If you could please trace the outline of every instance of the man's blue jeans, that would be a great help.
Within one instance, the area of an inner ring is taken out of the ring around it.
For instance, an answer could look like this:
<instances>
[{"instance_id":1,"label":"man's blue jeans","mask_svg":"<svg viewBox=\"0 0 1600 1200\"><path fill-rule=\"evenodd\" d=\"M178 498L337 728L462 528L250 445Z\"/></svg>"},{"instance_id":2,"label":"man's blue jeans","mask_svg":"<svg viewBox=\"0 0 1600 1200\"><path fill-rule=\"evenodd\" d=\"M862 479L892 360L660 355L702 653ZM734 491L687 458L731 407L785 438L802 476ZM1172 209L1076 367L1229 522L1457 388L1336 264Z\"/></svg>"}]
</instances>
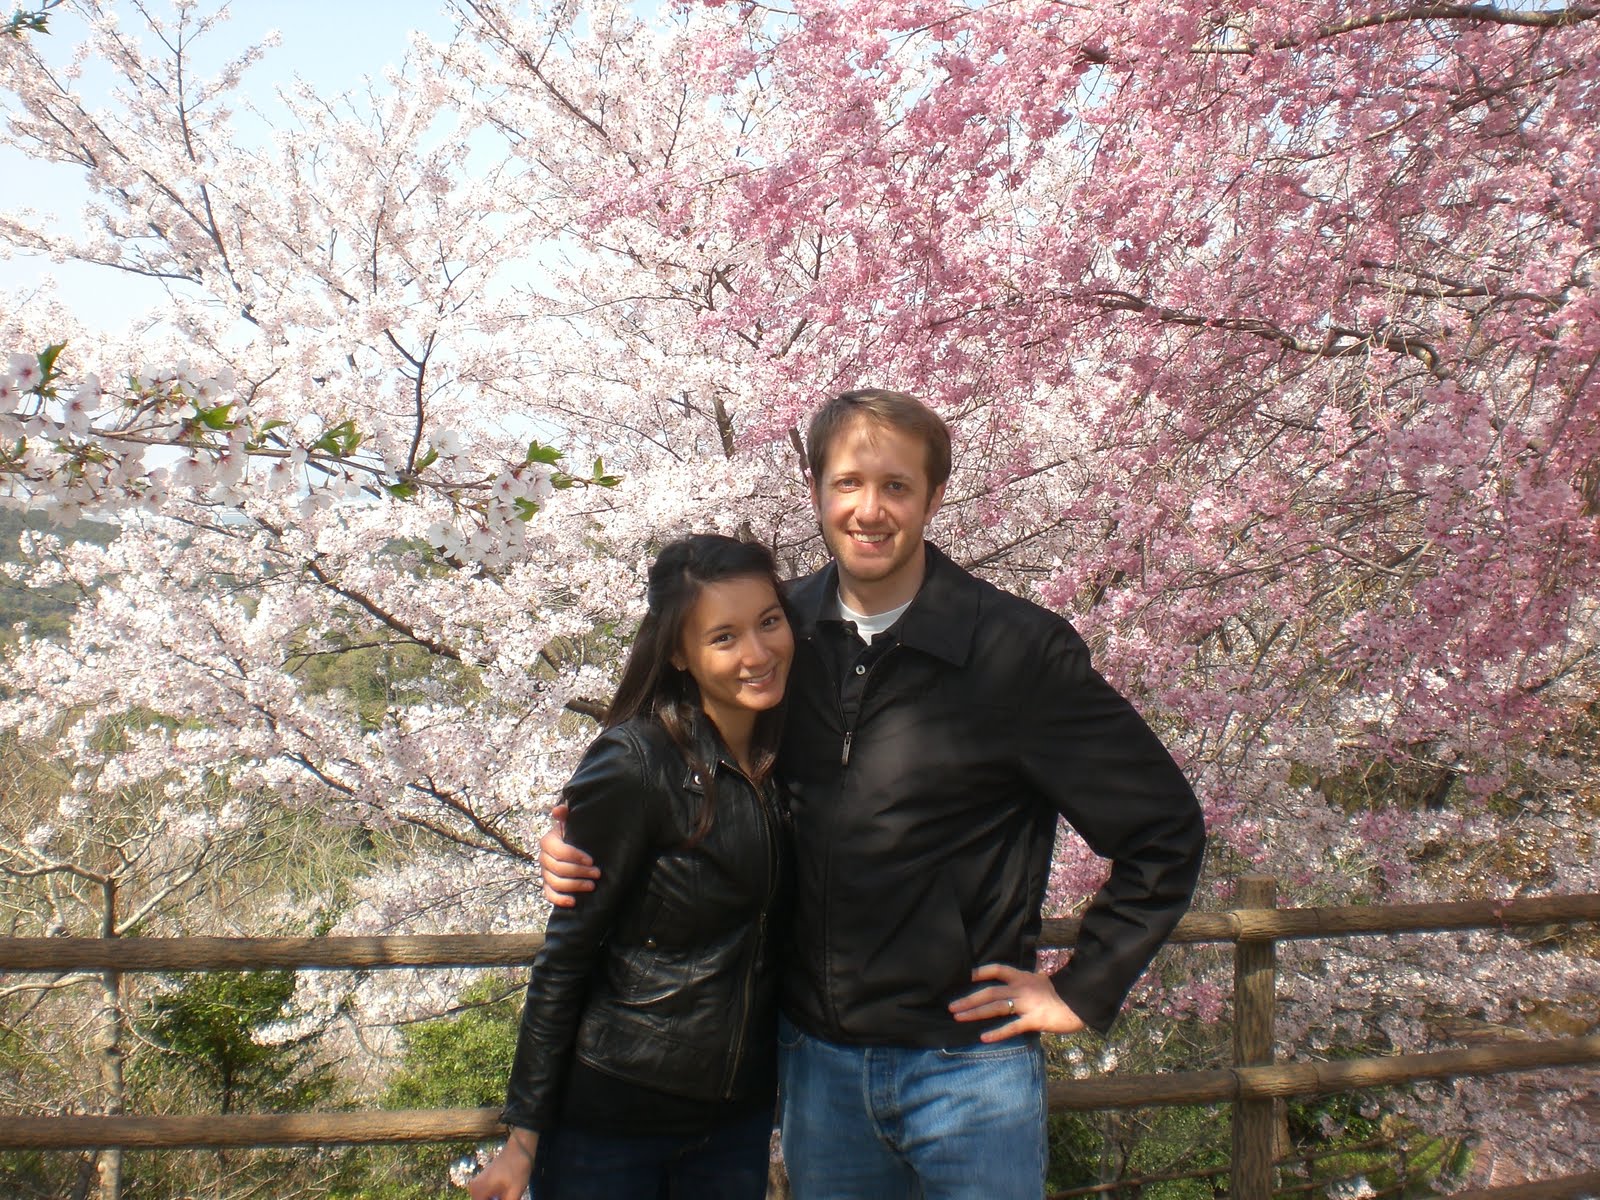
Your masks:
<instances>
[{"instance_id":1,"label":"man's blue jeans","mask_svg":"<svg viewBox=\"0 0 1600 1200\"><path fill-rule=\"evenodd\" d=\"M780 1085L782 1146L795 1200L1041 1200L1046 1176L1045 1074L1042 1050L1035 1035L950 1050L833 1044L804 1034L785 1021L780 1028Z\"/></svg>"}]
</instances>

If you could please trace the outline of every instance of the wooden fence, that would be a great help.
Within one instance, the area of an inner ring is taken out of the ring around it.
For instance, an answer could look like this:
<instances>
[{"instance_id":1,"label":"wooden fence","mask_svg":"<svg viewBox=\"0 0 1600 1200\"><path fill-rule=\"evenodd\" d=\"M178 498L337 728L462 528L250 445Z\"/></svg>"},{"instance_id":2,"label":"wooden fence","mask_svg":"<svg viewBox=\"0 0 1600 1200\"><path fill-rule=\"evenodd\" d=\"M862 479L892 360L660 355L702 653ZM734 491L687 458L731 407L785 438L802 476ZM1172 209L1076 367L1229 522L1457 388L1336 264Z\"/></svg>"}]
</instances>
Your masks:
<instances>
[{"instance_id":1,"label":"wooden fence","mask_svg":"<svg viewBox=\"0 0 1600 1200\"><path fill-rule=\"evenodd\" d=\"M1053 1111L1090 1111L1162 1105L1230 1104L1233 1111L1229 1194L1239 1200L1265 1200L1274 1194L1274 1101L1429 1080L1600 1064L1600 1035L1545 1040L1503 1039L1467 1048L1419 1054L1278 1063L1274 1059L1276 945L1279 941L1463 930L1499 930L1600 920L1600 894L1414 905L1279 909L1274 879L1250 875L1239 880L1236 909L1187 915L1170 941L1183 944L1231 943L1235 946L1233 1066L1229 1069L1107 1077L1051 1083L1049 1094ZM0 971L47 973L84 970L111 973L293 968L299 970L514 966L529 964L543 942L538 935L440 935L390 937L106 939L76 938L0 938ZM227 1148L295 1145L392 1144L491 1139L502 1133L495 1108L450 1110L228 1115L3 1117L0 1121L0 1149ZM1539 1200L1600 1195L1600 1171L1495 1191L1500 1200ZM1047 920L1042 941L1052 947L1072 946L1079 931L1077 920Z\"/></svg>"}]
</instances>

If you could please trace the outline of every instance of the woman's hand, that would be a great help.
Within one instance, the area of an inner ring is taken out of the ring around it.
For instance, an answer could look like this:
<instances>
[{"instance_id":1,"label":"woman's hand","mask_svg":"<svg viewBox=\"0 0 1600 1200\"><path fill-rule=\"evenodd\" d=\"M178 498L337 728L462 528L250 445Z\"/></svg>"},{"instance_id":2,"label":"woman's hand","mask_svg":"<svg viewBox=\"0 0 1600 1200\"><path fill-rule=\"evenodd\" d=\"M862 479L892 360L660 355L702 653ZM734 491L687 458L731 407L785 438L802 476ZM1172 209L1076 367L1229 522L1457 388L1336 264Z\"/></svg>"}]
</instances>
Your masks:
<instances>
[{"instance_id":1,"label":"woman's hand","mask_svg":"<svg viewBox=\"0 0 1600 1200\"><path fill-rule=\"evenodd\" d=\"M540 863L543 895L553 906L568 908L576 906L576 893L591 892L600 872L589 855L564 841L567 807L563 804L554 807L552 811L555 827L540 840Z\"/></svg>"},{"instance_id":2,"label":"woman's hand","mask_svg":"<svg viewBox=\"0 0 1600 1200\"><path fill-rule=\"evenodd\" d=\"M538 1132L514 1127L504 1146L490 1163L466 1184L471 1200L522 1200L528 1188L538 1141Z\"/></svg>"},{"instance_id":3,"label":"woman's hand","mask_svg":"<svg viewBox=\"0 0 1600 1200\"><path fill-rule=\"evenodd\" d=\"M998 981L994 986L982 988L951 1003L948 1007L958 1022L1013 1017L1009 1022L980 1034L981 1042L994 1042L1029 1032L1075 1033L1085 1028L1085 1024L1059 996L1047 975L1000 964L988 964L972 971L973 982Z\"/></svg>"}]
</instances>

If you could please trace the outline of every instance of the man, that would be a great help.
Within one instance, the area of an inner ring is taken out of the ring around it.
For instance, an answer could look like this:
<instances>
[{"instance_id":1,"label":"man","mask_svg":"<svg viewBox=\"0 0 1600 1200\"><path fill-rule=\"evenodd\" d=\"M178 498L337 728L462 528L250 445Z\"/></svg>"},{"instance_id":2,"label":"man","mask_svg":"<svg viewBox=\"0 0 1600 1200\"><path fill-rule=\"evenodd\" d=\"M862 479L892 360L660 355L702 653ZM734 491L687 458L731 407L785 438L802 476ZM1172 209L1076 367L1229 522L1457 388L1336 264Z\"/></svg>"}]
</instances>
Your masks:
<instances>
[{"instance_id":1,"label":"man","mask_svg":"<svg viewBox=\"0 0 1600 1200\"><path fill-rule=\"evenodd\" d=\"M798 874L792 944L783 984L785 1023L780 1033L783 1148L795 1195L802 1200L912 1198L1035 1200L1043 1191L1046 1164L1043 1056L1037 1034L1109 1028L1126 994L1186 908L1199 871L1205 831L1194 795L1169 755L1132 706L1093 671L1082 638L1060 617L976 579L923 539L950 477L950 434L937 414L903 393L864 389L836 397L812 419L807 443L812 499L833 563L791 587L797 638L780 771L791 797ZM1050 976L1033 969L1057 816L1063 816L1112 869L1088 910L1071 961ZM544 845L547 889L581 890L586 859L551 834Z\"/></svg>"}]
</instances>

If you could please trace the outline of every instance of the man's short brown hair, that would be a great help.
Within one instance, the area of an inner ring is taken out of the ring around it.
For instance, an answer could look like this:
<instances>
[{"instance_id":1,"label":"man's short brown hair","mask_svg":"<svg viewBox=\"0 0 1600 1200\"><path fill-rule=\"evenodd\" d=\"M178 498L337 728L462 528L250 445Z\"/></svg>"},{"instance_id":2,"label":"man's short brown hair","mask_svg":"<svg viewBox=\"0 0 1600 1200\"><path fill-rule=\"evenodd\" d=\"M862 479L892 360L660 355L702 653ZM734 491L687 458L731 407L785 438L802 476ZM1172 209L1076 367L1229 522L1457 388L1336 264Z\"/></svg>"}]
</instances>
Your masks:
<instances>
[{"instance_id":1,"label":"man's short brown hair","mask_svg":"<svg viewBox=\"0 0 1600 1200\"><path fill-rule=\"evenodd\" d=\"M814 487L820 487L827 455L833 441L859 417L910 435L924 442L927 454L927 472L930 489L935 489L947 482L951 472L951 440L948 427L939 415L909 394L881 389L859 389L843 393L830 400L817 411L809 424L806 442L808 467Z\"/></svg>"}]
</instances>

